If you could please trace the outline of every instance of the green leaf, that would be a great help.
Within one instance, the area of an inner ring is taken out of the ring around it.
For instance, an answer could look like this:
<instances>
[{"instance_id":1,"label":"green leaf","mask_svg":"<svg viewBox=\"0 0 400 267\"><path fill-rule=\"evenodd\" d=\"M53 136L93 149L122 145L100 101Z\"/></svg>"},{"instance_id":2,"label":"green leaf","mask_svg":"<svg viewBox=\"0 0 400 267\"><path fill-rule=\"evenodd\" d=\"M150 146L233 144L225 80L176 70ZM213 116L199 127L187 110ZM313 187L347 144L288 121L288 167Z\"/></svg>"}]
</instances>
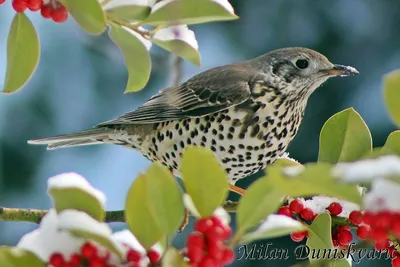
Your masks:
<instances>
[{"instance_id":1,"label":"green leaf","mask_svg":"<svg viewBox=\"0 0 400 267\"><path fill-rule=\"evenodd\" d=\"M241 238L240 243L243 244L249 243L258 240L266 239L270 239L278 237L285 236L293 232L298 232L306 230L306 227L298 221L283 215L277 215L273 214L268 216L266 221L262 223L260 227L256 230L252 232L246 234Z\"/></svg>"},{"instance_id":2,"label":"green leaf","mask_svg":"<svg viewBox=\"0 0 400 267\"><path fill-rule=\"evenodd\" d=\"M297 162L293 159L283 158L279 158L271 165L275 166L284 167L299 166L303 166L298 162Z\"/></svg>"},{"instance_id":3,"label":"green leaf","mask_svg":"<svg viewBox=\"0 0 400 267\"><path fill-rule=\"evenodd\" d=\"M234 239L238 240L244 233L260 223L264 219L269 215L277 211L282 202L284 195L279 191L270 186L269 180L263 178L254 182L248 189L246 193L240 200L238 204L237 211L237 231Z\"/></svg>"},{"instance_id":4,"label":"green leaf","mask_svg":"<svg viewBox=\"0 0 400 267\"><path fill-rule=\"evenodd\" d=\"M148 199L151 199L150 205L158 225L161 230L168 236L175 233L182 222L185 211L182 199L182 193L176 181L167 168L157 163L153 163L146 172L148 177L147 183Z\"/></svg>"},{"instance_id":5,"label":"green leaf","mask_svg":"<svg viewBox=\"0 0 400 267\"><path fill-rule=\"evenodd\" d=\"M158 24L167 24L171 25L176 24L196 24L214 21L231 20L237 19L239 17L230 12L221 5L215 1L207 0L177 0L164 3L160 3L154 7L150 14L144 21L145 24L157 25Z\"/></svg>"},{"instance_id":6,"label":"green leaf","mask_svg":"<svg viewBox=\"0 0 400 267\"><path fill-rule=\"evenodd\" d=\"M356 186L348 184L341 183L331 176L331 165L326 163L310 163L303 165L305 167L288 167L283 169L273 166L267 168L267 177L269 184L269 186L278 190L284 194L293 197L304 197L318 195L325 195L349 201L357 204L361 204L361 197Z\"/></svg>"},{"instance_id":7,"label":"green leaf","mask_svg":"<svg viewBox=\"0 0 400 267\"><path fill-rule=\"evenodd\" d=\"M101 34L105 30L106 24L106 16L100 4L97 0L87 0L83 1L79 0L59 0L67 9L68 11L82 28L89 33L94 34Z\"/></svg>"},{"instance_id":8,"label":"green leaf","mask_svg":"<svg viewBox=\"0 0 400 267\"><path fill-rule=\"evenodd\" d=\"M78 237L80 237L86 240L89 240L94 241L98 243L111 252L116 254L120 259L123 259L124 257L122 250L117 243L116 243L111 239L111 235L107 236L101 235L97 233L85 231L81 229L77 229L69 228L68 231L72 234Z\"/></svg>"},{"instance_id":9,"label":"green leaf","mask_svg":"<svg viewBox=\"0 0 400 267\"><path fill-rule=\"evenodd\" d=\"M359 159L359 158L372 150L372 140L370 132L364 121L361 117L353 108L349 108L334 115L325 123L321 131L320 138L320 145L318 161L323 162L336 163L340 161L353 161Z\"/></svg>"},{"instance_id":10,"label":"green leaf","mask_svg":"<svg viewBox=\"0 0 400 267\"><path fill-rule=\"evenodd\" d=\"M161 266L166 267L190 267L189 263L184 260L182 255L179 253L177 249L173 248L169 248L165 253L162 259L162 263Z\"/></svg>"},{"instance_id":11,"label":"green leaf","mask_svg":"<svg viewBox=\"0 0 400 267\"><path fill-rule=\"evenodd\" d=\"M333 257L333 248L331 232L332 225L331 218L329 213L320 213L313 221L308 230L308 237L306 245L311 251L315 250L317 253L320 252L321 258L318 260L332 260L322 258L323 253L324 249L331 249L331 257ZM327 262L327 267L348 267L350 266L346 259L338 252L338 258L341 258L333 261ZM318 261L312 257L313 253L310 253L309 258L311 263ZM326 253L326 256L330 255Z\"/></svg>"},{"instance_id":12,"label":"green leaf","mask_svg":"<svg viewBox=\"0 0 400 267\"><path fill-rule=\"evenodd\" d=\"M30 78L34 72L39 61L40 53L40 46L37 33L34 27L28 18L24 13L16 13L10 27L7 43L7 66L3 93L11 93L16 91L22 87Z\"/></svg>"},{"instance_id":13,"label":"green leaf","mask_svg":"<svg viewBox=\"0 0 400 267\"><path fill-rule=\"evenodd\" d=\"M156 216L152 207L152 200L148 195L149 178L147 174L140 174L133 183L128 193L125 209L125 216L128 227L141 244L147 250L152 246L163 238L164 234L162 230L157 223Z\"/></svg>"},{"instance_id":14,"label":"green leaf","mask_svg":"<svg viewBox=\"0 0 400 267\"><path fill-rule=\"evenodd\" d=\"M129 4L130 5L125 5L117 6L109 8L105 7L107 13L111 18L115 17L121 20L127 21L130 22L136 22L144 20L150 13L151 9L149 6L145 5L141 5Z\"/></svg>"},{"instance_id":15,"label":"green leaf","mask_svg":"<svg viewBox=\"0 0 400 267\"><path fill-rule=\"evenodd\" d=\"M13 267L23 267L27 266L32 267L43 267L48 266L40 260L37 256L30 252L16 247L11 247L1 246L0 249L0 265L2 266Z\"/></svg>"},{"instance_id":16,"label":"green leaf","mask_svg":"<svg viewBox=\"0 0 400 267\"><path fill-rule=\"evenodd\" d=\"M400 130L396 131L391 132L387 139L384 146L382 148L383 151L386 152L390 153L390 152L400 155Z\"/></svg>"},{"instance_id":17,"label":"green leaf","mask_svg":"<svg viewBox=\"0 0 400 267\"><path fill-rule=\"evenodd\" d=\"M209 150L202 147L189 147L183 152L182 161L182 175L184 184L187 192L191 197L195 206L202 217L209 217L217 207L221 206L226 199L228 194L228 180L227 175L223 167L218 162L213 153Z\"/></svg>"},{"instance_id":18,"label":"green leaf","mask_svg":"<svg viewBox=\"0 0 400 267\"><path fill-rule=\"evenodd\" d=\"M194 64L195 65L200 66L201 64L200 54L198 50L190 45L186 42L181 40L176 39L174 40L167 40L151 39L152 42L166 50L173 53L178 56Z\"/></svg>"},{"instance_id":19,"label":"green leaf","mask_svg":"<svg viewBox=\"0 0 400 267\"><path fill-rule=\"evenodd\" d=\"M52 197L54 206L57 212L60 212L67 209L73 209L84 212L92 217L97 220L102 221L105 219L105 212L103 206L96 197L78 187L68 187L62 188L56 187L52 187L49 189L49 193Z\"/></svg>"},{"instance_id":20,"label":"green leaf","mask_svg":"<svg viewBox=\"0 0 400 267\"><path fill-rule=\"evenodd\" d=\"M393 121L399 126L400 126L400 104L399 106L400 98L400 69L393 71L388 74L384 76L384 96L389 113Z\"/></svg>"},{"instance_id":21,"label":"green leaf","mask_svg":"<svg viewBox=\"0 0 400 267\"><path fill-rule=\"evenodd\" d=\"M142 38L138 34L130 30L116 25L112 25L109 33L111 38L116 44L120 49L124 57L127 67L129 76L126 88L124 93L138 91L144 88L149 80L151 69L151 59L147 48L143 41L138 38Z\"/></svg>"}]
</instances>

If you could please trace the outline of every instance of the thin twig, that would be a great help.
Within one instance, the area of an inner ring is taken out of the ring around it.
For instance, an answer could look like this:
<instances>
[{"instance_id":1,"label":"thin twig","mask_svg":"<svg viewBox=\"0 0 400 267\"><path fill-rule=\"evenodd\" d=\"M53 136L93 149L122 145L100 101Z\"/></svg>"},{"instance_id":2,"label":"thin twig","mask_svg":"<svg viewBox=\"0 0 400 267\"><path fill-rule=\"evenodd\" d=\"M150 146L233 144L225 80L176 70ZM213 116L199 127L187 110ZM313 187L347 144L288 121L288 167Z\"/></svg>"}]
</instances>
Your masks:
<instances>
[{"instance_id":1,"label":"thin twig","mask_svg":"<svg viewBox=\"0 0 400 267\"><path fill-rule=\"evenodd\" d=\"M170 55L173 57L173 60L171 68L171 83L174 87L175 86L179 85L182 79L182 62L183 62L182 58L177 56L173 54Z\"/></svg>"}]
</instances>

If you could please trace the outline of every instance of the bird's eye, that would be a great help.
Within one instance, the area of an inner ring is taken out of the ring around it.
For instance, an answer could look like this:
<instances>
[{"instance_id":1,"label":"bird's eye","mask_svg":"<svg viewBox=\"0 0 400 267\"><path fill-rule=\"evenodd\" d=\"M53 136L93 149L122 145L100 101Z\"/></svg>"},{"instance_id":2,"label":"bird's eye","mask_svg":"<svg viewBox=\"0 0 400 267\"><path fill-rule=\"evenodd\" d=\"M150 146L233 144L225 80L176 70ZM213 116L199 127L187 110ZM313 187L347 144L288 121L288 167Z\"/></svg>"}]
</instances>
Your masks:
<instances>
[{"instance_id":1,"label":"bird's eye","mask_svg":"<svg viewBox=\"0 0 400 267\"><path fill-rule=\"evenodd\" d=\"M307 68L309 64L307 60L303 59L298 59L295 63L296 66L300 69L305 69Z\"/></svg>"}]
</instances>

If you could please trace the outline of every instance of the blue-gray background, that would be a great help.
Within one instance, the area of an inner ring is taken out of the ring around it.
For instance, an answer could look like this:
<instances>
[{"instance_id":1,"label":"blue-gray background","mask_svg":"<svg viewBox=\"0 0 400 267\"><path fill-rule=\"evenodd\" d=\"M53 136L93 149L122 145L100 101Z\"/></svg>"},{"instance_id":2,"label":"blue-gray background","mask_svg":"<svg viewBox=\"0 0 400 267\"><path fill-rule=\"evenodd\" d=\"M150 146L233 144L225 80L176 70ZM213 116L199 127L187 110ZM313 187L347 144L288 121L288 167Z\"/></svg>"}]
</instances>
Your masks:
<instances>
[{"instance_id":1,"label":"blue-gray background","mask_svg":"<svg viewBox=\"0 0 400 267\"><path fill-rule=\"evenodd\" d=\"M46 182L48 178L59 173L73 171L82 174L96 187L107 195L107 209L122 209L128 187L137 174L148 166L149 162L137 152L115 146L98 146L46 151L44 147L28 146L25 140L84 129L133 109L142 103L158 90L170 84L170 57L159 49L152 49L153 69L150 82L143 91L133 94L123 94L127 73L120 52L105 34L99 37L90 36L83 32L71 18L67 22L60 25L44 20L39 14L27 12L38 31L41 43L41 57L39 66L31 81L18 93L0 96L0 206L47 209L52 206L46 191ZM240 18L236 21L206 24L191 27L196 33L202 57L202 67L198 68L185 62L183 66L184 79L209 68L251 58L277 48L291 46L303 46L315 49L327 55L331 62L355 66L362 74L356 77L331 80L316 92L310 100L301 130L289 149L290 155L303 163L316 160L318 149L318 136L323 123L336 112L352 106L362 115L372 132L375 146L383 145L388 133L395 128L386 113L382 90L382 75L400 67L400 3L396 0L344 0L328 1L306 0L231 0ZM9 26L14 14L9 0L0 9L0 85L4 82L6 55L6 40ZM0 244L14 245L24 233L36 228L34 224L0 222ZM296 246L287 238L274 240L274 247L292 247ZM249 266L266 265L263 261L243 261L237 261L236 266ZM268 262L271 266L288 266L294 263L293 257L290 261ZM363 261L362 266L377 264L370 261ZM116 229L124 226L118 223ZM243 186L248 182L238 184Z\"/></svg>"}]
</instances>

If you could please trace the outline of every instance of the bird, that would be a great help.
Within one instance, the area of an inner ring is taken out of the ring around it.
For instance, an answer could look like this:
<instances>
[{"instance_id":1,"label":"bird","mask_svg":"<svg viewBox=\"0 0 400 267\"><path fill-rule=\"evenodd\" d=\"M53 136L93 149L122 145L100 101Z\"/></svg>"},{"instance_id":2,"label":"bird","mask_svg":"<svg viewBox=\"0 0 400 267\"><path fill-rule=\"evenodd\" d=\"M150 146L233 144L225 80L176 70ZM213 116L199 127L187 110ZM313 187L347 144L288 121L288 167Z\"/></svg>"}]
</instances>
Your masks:
<instances>
[{"instance_id":1,"label":"bird","mask_svg":"<svg viewBox=\"0 0 400 267\"><path fill-rule=\"evenodd\" d=\"M116 118L99 124L87 130L46 138L28 141L29 144L47 145L48 150L69 147L102 144L121 145L138 151L152 162L160 162L169 169L174 176L181 177L181 155L188 146L200 146L211 150L227 174L231 191L243 195L245 190L234 185L237 181L264 169L282 155L296 135L301 124L310 95L319 87L330 78L356 75L360 73L353 67L331 63L326 56L309 48L297 47L289 47L274 50L249 60L212 68L196 75L178 85L165 88L161 90L136 109Z\"/></svg>"}]
</instances>

